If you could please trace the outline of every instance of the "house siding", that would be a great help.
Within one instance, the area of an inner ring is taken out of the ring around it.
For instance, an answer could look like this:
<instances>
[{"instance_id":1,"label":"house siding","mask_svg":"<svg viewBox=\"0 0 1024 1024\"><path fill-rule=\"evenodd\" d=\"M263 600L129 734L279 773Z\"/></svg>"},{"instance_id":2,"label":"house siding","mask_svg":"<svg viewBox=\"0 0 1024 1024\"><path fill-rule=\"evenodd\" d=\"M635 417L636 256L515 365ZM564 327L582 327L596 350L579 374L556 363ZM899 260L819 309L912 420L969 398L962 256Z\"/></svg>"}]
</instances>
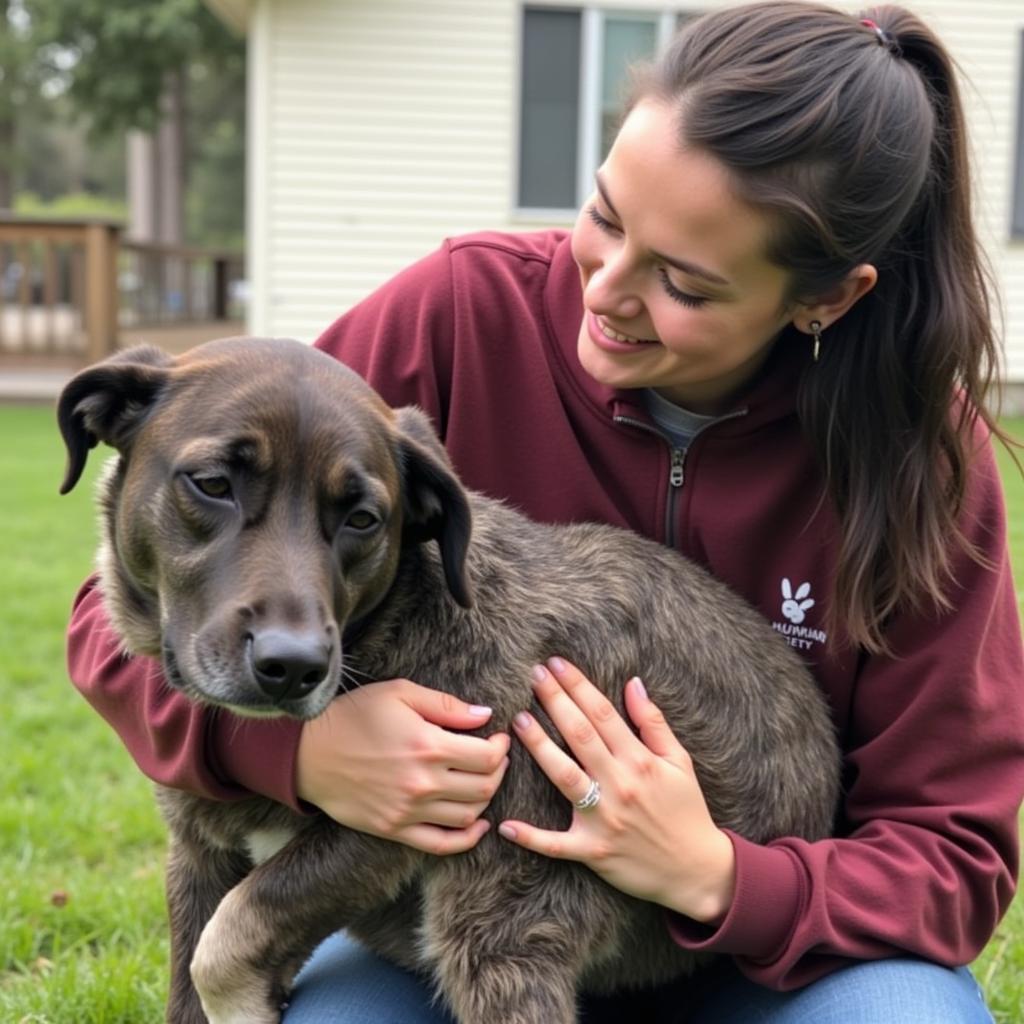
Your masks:
<instances>
[{"instance_id":1,"label":"house siding","mask_svg":"<svg viewBox=\"0 0 1024 1024\"><path fill-rule=\"evenodd\" d=\"M330 321L407 263L430 251L447 235L487 228L526 230L537 225L515 212L521 4L512 0L399 0L254 0L250 14L250 263L253 295L250 327L254 332L313 339ZM947 43L966 74L964 94L972 140L979 225L1001 294L1005 329L1005 376L1024 385L1024 240L1010 237L1024 6L1017 0L928 0L911 4ZM659 10L659 3L617 0L609 9ZM699 9L723 6L722 0L708 0ZM839 3L853 12L861 5Z\"/></svg>"},{"instance_id":2,"label":"house siding","mask_svg":"<svg viewBox=\"0 0 1024 1024\"><path fill-rule=\"evenodd\" d=\"M258 115L267 126L263 191L253 197L253 217L262 221L262 281L253 278L254 291L264 290L266 301L254 308L254 331L312 339L340 313L397 270L432 249L447 235L506 224L512 186L514 139L509 84L515 81L518 24L516 7L473 0L384 0L359 4L326 0L290 0L286 3L265 3L258 12L270 43L262 65L252 69L269 83Z\"/></svg>"}]
</instances>

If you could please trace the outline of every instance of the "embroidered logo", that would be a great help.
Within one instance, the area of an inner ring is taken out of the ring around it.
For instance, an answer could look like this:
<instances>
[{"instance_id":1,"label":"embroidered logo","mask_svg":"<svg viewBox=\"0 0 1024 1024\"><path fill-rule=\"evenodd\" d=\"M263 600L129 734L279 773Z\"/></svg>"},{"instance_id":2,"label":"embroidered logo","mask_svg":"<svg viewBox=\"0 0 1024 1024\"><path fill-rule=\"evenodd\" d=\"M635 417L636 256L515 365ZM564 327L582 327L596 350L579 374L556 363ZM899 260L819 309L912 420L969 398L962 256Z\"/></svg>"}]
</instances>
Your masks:
<instances>
[{"instance_id":1,"label":"embroidered logo","mask_svg":"<svg viewBox=\"0 0 1024 1024\"><path fill-rule=\"evenodd\" d=\"M782 615L795 625L801 625L805 619L805 612L816 604L814 599L809 597L811 589L810 583L806 582L802 583L794 593L789 578L783 578L781 585L781 591L784 599L781 608Z\"/></svg>"},{"instance_id":2,"label":"embroidered logo","mask_svg":"<svg viewBox=\"0 0 1024 1024\"><path fill-rule=\"evenodd\" d=\"M805 580L794 589L790 578L782 578L781 583L781 614L786 622L772 622L773 628L784 636L790 645L800 650L810 650L815 643L825 643L828 635L822 630L805 625L806 613L816 606L816 602L811 596L811 584Z\"/></svg>"}]
</instances>

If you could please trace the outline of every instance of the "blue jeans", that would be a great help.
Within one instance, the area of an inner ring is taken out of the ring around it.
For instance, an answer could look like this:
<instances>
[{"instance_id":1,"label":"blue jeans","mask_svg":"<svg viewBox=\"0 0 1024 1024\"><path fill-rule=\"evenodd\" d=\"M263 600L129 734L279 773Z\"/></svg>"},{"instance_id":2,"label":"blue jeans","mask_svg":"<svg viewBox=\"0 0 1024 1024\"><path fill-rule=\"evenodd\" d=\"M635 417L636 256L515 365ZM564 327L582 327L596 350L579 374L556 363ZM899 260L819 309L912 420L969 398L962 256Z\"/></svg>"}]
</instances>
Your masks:
<instances>
[{"instance_id":1,"label":"blue jeans","mask_svg":"<svg viewBox=\"0 0 1024 1024\"><path fill-rule=\"evenodd\" d=\"M681 993L668 990L645 1001L632 993L624 1001L602 1000L585 1004L580 1019L587 1024L619 1024L623 1019L645 1024L745 1024L993 1024L984 999L971 973L965 968L954 970L910 958L854 964L796 992L777 993L751 983L726 963L685 1019L679 1016L687 1001ZM422 980L386 962L339 933L322 944L299 975L283 1024L454 1024L452 1016L433 1003L430 989Z\"/></svg>"}]
</instances>

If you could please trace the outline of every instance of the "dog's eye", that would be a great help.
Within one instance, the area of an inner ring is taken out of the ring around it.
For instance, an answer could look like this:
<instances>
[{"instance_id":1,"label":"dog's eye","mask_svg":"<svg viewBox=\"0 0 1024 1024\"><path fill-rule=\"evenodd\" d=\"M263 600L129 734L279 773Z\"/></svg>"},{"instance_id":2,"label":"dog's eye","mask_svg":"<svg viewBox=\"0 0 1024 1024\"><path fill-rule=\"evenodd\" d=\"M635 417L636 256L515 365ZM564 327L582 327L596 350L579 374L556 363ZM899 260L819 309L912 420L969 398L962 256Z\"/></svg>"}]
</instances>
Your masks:
<instances>
[{"instance_id":1,"label":"dog's eye","mask_svg":"<svg viewBox=\"0 0 1024 1024\"><path fill-rule=\"evenodd\" d=\"M368 531L377 525L378 521L377 517L371 513L365 510L356 510L347 518L345 523L346 527L362 532Z\"/></svg>"},{"instance_id":2,"label":"dog's eye","mask_svg":"<svg viewBox=\"0 0 1024 1024\"><path fill-rule=\"evenodd\" d=\"M190 475L189 479L196 488L205 496L216 499L225 500L232 498L231 482L224 476L203 476Z\"/></svg>"}]
</instances>

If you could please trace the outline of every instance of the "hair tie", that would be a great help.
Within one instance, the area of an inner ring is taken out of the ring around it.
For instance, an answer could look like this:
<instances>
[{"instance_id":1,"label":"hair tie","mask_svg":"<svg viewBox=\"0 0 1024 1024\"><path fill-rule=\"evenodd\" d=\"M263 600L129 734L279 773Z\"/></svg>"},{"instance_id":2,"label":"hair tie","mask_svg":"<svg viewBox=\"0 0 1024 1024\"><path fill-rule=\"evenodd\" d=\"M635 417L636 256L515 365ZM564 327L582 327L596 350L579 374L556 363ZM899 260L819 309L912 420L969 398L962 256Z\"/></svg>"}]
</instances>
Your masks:
<instances>
[{"instance_id":1,"label":"hair tie","mask_svg":"<svg viewBox=\"0 0 1024 1024\"><path fill-rule=\"evenodd\" d=\"M860 19L860 24L870 28L876 35L880 44L895 54L897 49L895 41L892 36L877 24L874 20L867 18Z\"/></svg>"}]
</instances>

